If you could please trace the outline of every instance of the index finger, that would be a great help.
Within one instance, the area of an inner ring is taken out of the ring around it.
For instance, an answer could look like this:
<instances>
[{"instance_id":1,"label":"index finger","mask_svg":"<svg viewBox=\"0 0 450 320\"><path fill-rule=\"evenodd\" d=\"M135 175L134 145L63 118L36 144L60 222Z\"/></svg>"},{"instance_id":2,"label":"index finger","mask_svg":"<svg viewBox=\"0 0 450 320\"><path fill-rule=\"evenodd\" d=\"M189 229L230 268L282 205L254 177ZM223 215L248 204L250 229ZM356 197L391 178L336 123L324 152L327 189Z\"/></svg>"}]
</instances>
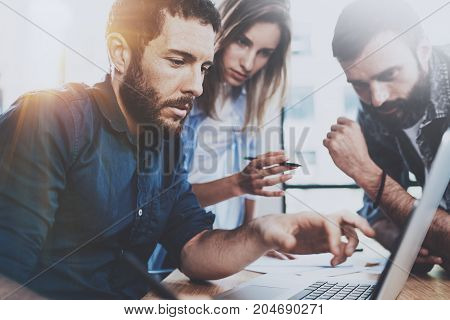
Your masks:
<instances>
[{"instance_id":1,"label":"index finger","mask_svg":"<svg viewBox=\"0 0 450 320\"><path fill-rule=\"evenodd\" d=\"M369 224L367 220L355 214L342 214L341 216L342 222L349 225L359 229L367 236L371 238L375 236L375 232L374 230Z\"/></svg>"}]
</instances>

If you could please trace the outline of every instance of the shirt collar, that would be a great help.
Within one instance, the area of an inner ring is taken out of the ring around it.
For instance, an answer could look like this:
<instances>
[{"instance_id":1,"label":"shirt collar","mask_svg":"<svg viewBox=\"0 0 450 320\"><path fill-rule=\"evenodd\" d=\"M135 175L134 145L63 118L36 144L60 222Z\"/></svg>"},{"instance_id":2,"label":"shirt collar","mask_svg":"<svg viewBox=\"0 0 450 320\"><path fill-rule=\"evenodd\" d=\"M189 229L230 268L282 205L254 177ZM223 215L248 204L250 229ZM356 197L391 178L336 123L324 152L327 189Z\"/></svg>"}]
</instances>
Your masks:
<instances>
[{"instance_id":1,"label":"shirt collar","mask_svg":"<svg viewBox=\"0 0 450 320\"><path fill-rule=\"evenodd\" d=\"M188 117L195 117L204 114L203 112L198 105L198 104L197 100L194 100L194 102L192 106L192 108L187 116Z\"/></svg>"},{"instance_id":2,"label":"shirt collar","mask_svg":"<svg viewBox=\"0 0 450 320\"><path fill-rule=\"evenodd\" d=\"M448 116L450 108L450 90L449 69L450 65L446 63L444 54L437 49L434 49L430 65L430 105L426 112L424 120L421 127L425 126L437 118L444 118Z\"/></svg>"},{"instance_id":3,"label":"shirt collar","mask_svg":"<svg viewBox=\"0 0 450 320\"><path fill-rule=\"evenodd\" d=\"M125 133L128 137L130 141L133 145L137 145L137 137L129 131L126 119L118 103L117 98L113 89L110 74L107 74L104 81L94 85L93 96L103 116L108 122L113 130L119 133Z\"/></svg>"}]
</instances>

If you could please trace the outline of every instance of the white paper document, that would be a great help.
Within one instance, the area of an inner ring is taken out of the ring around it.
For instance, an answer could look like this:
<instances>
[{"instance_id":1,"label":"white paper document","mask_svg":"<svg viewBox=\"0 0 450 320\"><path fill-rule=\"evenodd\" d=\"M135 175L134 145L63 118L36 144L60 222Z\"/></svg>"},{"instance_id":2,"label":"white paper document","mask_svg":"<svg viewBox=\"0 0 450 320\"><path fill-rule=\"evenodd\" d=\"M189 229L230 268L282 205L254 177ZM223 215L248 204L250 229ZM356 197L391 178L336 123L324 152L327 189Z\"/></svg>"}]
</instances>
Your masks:
<instances>
[{"instance_id":1,"label":"white paper document","mask_svg":"<svg viewBox=\"0 0 450 320\"><path fill-rule=\"evenodd\" d=\"M329 253L323 253L325 254L303 255L295 255L296 259L292 260L282 260L270 257L264 256L260 258L245 268L247 270L262 273L275 273L304 275L307 274L315 277L344 275L364 271L372 269L365 266L366 262L356 257L351 257L345 262L335 267L330 266L330 262L333 256Z\"/></svg>"}]
</instances>

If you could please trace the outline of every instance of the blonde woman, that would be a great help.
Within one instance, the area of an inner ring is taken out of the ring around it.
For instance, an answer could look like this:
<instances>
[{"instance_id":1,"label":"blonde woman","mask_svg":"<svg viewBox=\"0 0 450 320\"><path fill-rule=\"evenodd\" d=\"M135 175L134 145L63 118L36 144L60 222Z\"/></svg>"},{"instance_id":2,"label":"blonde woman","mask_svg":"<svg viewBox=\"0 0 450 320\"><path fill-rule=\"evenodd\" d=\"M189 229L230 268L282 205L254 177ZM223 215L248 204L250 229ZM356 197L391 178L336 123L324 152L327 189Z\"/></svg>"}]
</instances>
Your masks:
<instances>
[{"instance_id":1,"label":"blonde woman","mask_svg":"<svg viewBox=\"0 0 450 320\"><path fill-rule=\"evenodd\" d=\"M250 162L243 158L256 156L256 142L253 134L262 123L269 101L277 96L283 97L286 87L286 62L291 40L289 9L288 1L280 0L224 0L219 9L222 19L222 29L216 38L216 52L213 66L205 77L203 94L198 100L186 121L183 136L185 147L185 163L193 189L201 204L217 216L213 227L223 229L232 229L252 219L254 215L254 195L271 197L282 196L282 191L268 191L263 188L285 182L292 177L290 175L272 176L293 168L281 165L268 169L263 169L269 166L282 163L287 160L283 152L273 152L262 155Z\"/></svg>"}]
</instances>

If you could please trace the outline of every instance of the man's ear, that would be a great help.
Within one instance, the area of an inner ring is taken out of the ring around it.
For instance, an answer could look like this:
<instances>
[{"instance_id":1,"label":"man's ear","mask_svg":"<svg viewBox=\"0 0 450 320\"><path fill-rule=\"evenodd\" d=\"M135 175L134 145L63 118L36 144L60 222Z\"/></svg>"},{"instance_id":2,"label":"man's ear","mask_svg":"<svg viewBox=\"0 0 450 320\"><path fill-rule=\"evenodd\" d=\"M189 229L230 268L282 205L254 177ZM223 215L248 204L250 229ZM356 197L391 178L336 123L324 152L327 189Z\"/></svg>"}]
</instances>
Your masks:
<instances>
[{"instance_id":1,"label":"man's ear","mask_svg":"<svg viewBox=\"0 0 450 320\"><path fill-rule=\"evenodd\" d=\"M123 36L119 33L111 33L107 35L107 46L109 58L113 68L120 74L125 74L126 70L127 70L131 60L131 50L127 42Z\"/></svg>"},{"instance_id":2,"label":"man's ear","mask_svg":"<svg viewBox=\"0 0 450 320\"><path fill-rule=\"evenodd\" d=\"M418 61L419 65L423 71L428 72L429 68L429 62L431 58L432 52L432 46L429 40L429 39L424 37L419 43L416 50L416 54Z\"/></svg>"}]
</instances>

